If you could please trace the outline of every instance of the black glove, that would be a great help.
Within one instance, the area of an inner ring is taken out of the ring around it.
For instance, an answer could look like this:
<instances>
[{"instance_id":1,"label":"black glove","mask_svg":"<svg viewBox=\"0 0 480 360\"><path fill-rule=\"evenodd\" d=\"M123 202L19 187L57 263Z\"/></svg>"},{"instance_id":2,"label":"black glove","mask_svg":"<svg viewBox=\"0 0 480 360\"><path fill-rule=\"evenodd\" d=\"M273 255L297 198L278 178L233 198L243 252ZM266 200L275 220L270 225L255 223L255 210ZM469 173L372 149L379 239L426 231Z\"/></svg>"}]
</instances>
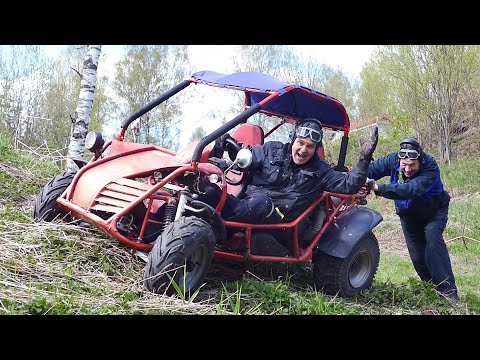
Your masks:
<instances>
[{"instance_id":1,"label":"black glove","mask_svg":"<svg viewBox=\"0 0 480 360\"><path fill-rule=\"evenodd\" d=\"M378 141L378 126L375 126L371 139L366 141L361 144L360 155L360 159L364 159L369 161L373 160L373 156L372 156L376 148Z\"/></svg>"},{"instance_id":2,"label":"black glove","mask_svg":"<svg viewBox=\"0 0 480 360\"><path fill-rule=\"evenodd\" d=\"M224 134L216 141L219 141L220 146L224 149L226 149L227 143L227 139L230 139L235 140L227 133L225 134Z\"/></svg>"},{"instance_id":3,"label":"black glove","mask_svg":"<svg viewBox=\"0 0 480 360\"><path fill-rule=\"evenodd\" d=\"M210 150L209 158L222 158L223 156L224 150L221 146L219 140L217 139L211 151Z\"/></svg>"},{"instance_id":4,"label":"black glove","mask_svg":"<svg viewBox=\"0 0 480 360\"><path fill-rule=\"evenodd\" d=\"M230 159L234 161L240 148L241 148L241 144L237 142L234 138L227 133L218 138L223 149L227 151Z\"/></svg>"},{"instance_id":5,"label":"black glove","mask_svg":"<svg viewBox=\"0 0 480 360\"><path fill-rule=\"evenodd\" d=\"M216 139L214 146L210 154L210 157L215 157L222 158L223 154L226 149L227 142L225 141L229 138L233 138L227 133L225 134L224 134L220 137Z\"/></svg>"},{"instance_id":6,"label":"black glove","mask_svg":"<svg viewBox=\"0 0 480 360\"><path fill-rule=\"evenodd\" d=\"M216 139L214 146L211 152L210 153L209 157L214 157L223 158L224 151L228 151L230 157L232 161L234 160L238 151L238 150L234 149L232 145L227 142L227 139L231 139L236 142L234 138L227 133L225 134L224 134L220 137Z\"/></svg>"}]
</instances>

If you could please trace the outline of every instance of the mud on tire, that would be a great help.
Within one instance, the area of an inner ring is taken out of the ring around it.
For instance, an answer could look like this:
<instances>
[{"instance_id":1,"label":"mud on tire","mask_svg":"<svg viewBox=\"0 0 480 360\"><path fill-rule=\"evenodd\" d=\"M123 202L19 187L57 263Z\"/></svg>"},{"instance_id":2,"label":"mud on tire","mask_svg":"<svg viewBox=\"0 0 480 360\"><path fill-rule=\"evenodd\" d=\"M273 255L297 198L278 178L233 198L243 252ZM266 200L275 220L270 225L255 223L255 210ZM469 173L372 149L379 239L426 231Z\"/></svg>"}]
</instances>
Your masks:
<instances>
[{"instance_id":1,"label":"mud on tire","mask_svg":"<svg viewBox=\"0 0 480 360\"><path fill-rule=\"evenodd\" d=\"M170 275L188 299L202 284L212 262L215 243L215 235L210 225L202 219L195 217L181 217L166 227L162 234L158 237L154 246L149 254L144 275L144 285L146 289L155 293L172 295L177 293L166 273Z\"/></svg>"},{"instance_id":2,"label":"mud on tire","mask_svg":"<svg viewBox=\"0 0 480 360\"><path fill-rule=\"evenodd\" d=\"M65 172L52 178L42 189L39 195L37 196L33 211L33 217L35 221L39 221L43 220L49 222L55 219L61 219L68 222L72 220L71 216L60 208L56 201L71 183L75 175L75 172Z\"/></svg>"},{"instance_id":3,"label":"mud on tire","mask_svg":"<svg viewBox=\"0 0 480 360\"><path fill-rule=\"evenodd\" d=\"M370 231L363 237L358 242L346 258L338 258L329 255L320 250L314 254L313 263L314 261L313 271L315 288L320 291L328 295L338 295L345 298L355 295L371 287L375 275L378 268L380 255L378 242L374 234Z\"/></svg>"}]
</instances>

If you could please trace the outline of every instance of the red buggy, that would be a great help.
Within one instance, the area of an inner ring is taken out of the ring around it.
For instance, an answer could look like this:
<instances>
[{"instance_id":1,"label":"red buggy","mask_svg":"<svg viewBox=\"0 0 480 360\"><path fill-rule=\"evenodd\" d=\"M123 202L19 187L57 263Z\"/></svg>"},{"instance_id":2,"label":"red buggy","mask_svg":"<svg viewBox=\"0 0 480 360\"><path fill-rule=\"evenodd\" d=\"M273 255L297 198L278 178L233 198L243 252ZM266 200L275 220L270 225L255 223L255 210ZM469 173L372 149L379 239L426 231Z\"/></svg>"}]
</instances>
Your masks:
<instances>
[{"instance_id":1,"label":"red buggy","mask_svg":"<svg viewBox=\"0 0 480 360\"><path fill-rule=\"evenodd\" d=\"M354 295L370 287L379 264L379 245L372 231L382 220L382 216L377 212L364 206L366 194L365 188L353 196L325 192L319 197L312 200L310 205L296 220L275 224L259 224L224 221L220 215L228 192L241 197L249 177L248 168L251 161L251 154L247 147L261 144L283 125L296 123L308 117L322 118L323 127L343 133L336 170L346 171L345 162L350 124L346 110L340 101L326 94L301 86L284 83L268 75L252 72L241 72L227 75L201 70L146 105L123 121L117 138L106 142L98 131L87 134L85 146L95 154L89 162L77 162L79 169L76 173L67 172L55 177L44 186L35 203L34 216L35 220L80 219L112 236L146 261L144 284L150 292L175 294L172 279L187 294L196 291L203 283L214 257L235 261L304 262L313 262L313 278L316 288L326 293L346 297ZM141 144L124 141L126 131L131 123L149 111L183 90L192 84L214 87L243 92L245 96L244 111L200 140L177 152L151 144ZM213 142L222 135L232 130L233 141L229 142L239 150L236 159L209 157ZM198 200L199 183L204 177L222 188L222 196L218 206L214 208ZM270 116L278 122L270 129L264 129L252 123L252 116L258 113ZM230 232L243 240L243 246L239 251L228 248ZM288 239L287 247L279 246L274 236L279 233ZM153 227L157 230L153 235L148 230ZM323 157L323 147L319 147L319 154Z\"/></svg>"}]
</instances>

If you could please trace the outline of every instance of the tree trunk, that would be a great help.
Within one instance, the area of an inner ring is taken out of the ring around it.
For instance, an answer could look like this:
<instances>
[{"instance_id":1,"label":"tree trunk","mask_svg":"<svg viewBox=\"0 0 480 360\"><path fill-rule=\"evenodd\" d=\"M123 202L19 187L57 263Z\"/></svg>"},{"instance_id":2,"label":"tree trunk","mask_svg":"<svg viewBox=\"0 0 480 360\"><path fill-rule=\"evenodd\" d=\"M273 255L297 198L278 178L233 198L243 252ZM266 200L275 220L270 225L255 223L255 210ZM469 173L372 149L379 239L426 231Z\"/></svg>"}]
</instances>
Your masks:
<instances>
[{"instance_id":1,"label":"tree trunk","mask_svg":"<svg viewBox=\"0 0 480 360\"><path fill-rule=\"evenodd\" d=\"M67 171L74 171L78 170L78 166L74 163L73 159L84 159L85 139L88 129L90 115L93 103L95 86L96 86L97 70L101 49L101 45L89 45L85 59L82 75L80 92L76 110L73 116L73 126L71 134L67 157Z\"/></svg>"}]
</instances>

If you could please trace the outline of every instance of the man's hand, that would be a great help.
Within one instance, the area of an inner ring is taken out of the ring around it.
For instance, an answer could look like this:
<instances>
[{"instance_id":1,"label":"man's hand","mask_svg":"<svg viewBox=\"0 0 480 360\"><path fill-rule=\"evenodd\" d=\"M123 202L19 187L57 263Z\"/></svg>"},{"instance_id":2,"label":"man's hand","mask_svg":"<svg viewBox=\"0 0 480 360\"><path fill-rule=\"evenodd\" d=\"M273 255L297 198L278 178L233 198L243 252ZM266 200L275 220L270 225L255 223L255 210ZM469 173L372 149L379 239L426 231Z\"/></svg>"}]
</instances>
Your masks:
<instances>
[{"instance_id":1,"label":"man's hand","mask_svg":"<svg viewBox=\"0 0 480 360\"><path fill-rule=\"evenodd\" d=\"M220 137L216 139L215 144L215 148L223 149L221 150L224 151L226 150L227 143L227 139L234 139L227 133L225 134L224 134Z\"/></svg>"},{"instance_id":2,"label":"man's hand","mask_svg":"<svg viewBox=\"0 0 480 360\"><path fill-rule=\"evenodd\" d=\"M211 152L210 153L209 157L214 157L223 158L224 152L228 151L229 156L232 161L234 160L238 151L231 143L226 140L230 139L236 143L236 140L231 136L227 133L225 134L224 134L220 137L216 139L214 146Z\"/></svg>"},{"instance_id":3,"label":"man's hand","mask_svg":"<svg viewBox=\"0 0 480 360\"><path fill-rule=\"evenodd\" d=\"M225 150L227 145L227 139L231 139L234 140L228 133L224 133L219 139L220 146Z\"/></svg>"},{"instance_id":4,"label":"man's hand","mask_svg":"<svg viewBox=\"0 0 480 360\"><path fill-rule=\"evenodd\" d=\"M377 187L376 183L374 179L367 178L366 183L367 192L370 193L371 190L377 191L378 189L378 185Z\"/></svg>"},{"instance_id":5,"label":"man's hand","mask_svg":"<svg viewBox=\"0 0 480 360\"><path fill-rule=\"evenodd\" d=\"M373 156L372 156L376 148L378 141L378 126L375 126L375 128L372 134L371 139L366 141L361 144L360 155L360 159L364 159L369 161L373 160Z\"/></svg>"}]
</instances>

